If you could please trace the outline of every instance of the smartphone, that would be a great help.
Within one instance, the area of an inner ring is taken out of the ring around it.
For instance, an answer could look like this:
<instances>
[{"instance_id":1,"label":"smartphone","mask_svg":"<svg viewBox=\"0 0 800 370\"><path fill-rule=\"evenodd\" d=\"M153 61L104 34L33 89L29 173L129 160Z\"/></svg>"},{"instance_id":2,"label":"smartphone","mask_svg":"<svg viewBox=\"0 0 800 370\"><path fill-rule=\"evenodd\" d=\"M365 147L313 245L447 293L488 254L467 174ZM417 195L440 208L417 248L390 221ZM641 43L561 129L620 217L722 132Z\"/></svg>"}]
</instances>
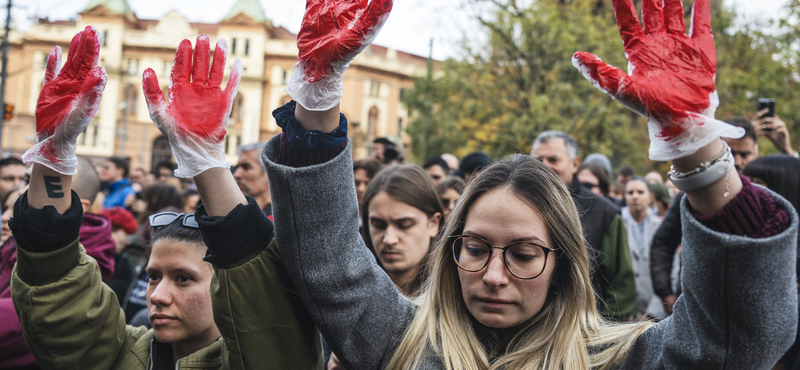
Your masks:
<instances>
[{"instance_id":1,"label":"smartphone","mask_svg":"<svg viewBox=\"0 0 800 370\"><path fill-rule=\"evenodd\" d=\"M757 111L760 111L766 108L769 109L768 113L761 117L774 117L775 115L775 100L770 98L762 98L758 100L758 107Z\"/></svg>"}]
</instances>

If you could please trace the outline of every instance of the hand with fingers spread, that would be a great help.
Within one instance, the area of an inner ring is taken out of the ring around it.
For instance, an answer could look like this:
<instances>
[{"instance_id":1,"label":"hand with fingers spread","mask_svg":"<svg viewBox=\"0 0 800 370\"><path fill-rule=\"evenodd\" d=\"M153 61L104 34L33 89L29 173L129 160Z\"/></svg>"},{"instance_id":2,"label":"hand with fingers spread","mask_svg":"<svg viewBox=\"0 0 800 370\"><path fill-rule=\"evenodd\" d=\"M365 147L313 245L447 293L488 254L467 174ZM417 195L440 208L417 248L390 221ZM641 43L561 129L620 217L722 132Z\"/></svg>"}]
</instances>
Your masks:
<instances>
[{"instance_id":1,"label":"hand with fingers spread","mask_svg":"<svg viewBox=\"0 0 800 370\"><path fill-rule=\"evenodd\" d=\"M169 140L172 151L175 155L178 166L174 176L187 178L196 176L206 170L216 167L229 168L230 166L225 157L223 141L226 133L226 124L231 111L233 100L237 94L242 71L241 63L237 58L234 62L225 89L220 88L225 68L227 53L227 45L224 39L217 41L213 62L209 73L210 41L206 35L202 35L197 38L194 54L192 61L192 46L190 40L183 40L177 50L172 70L169 91L169 105L165 100L155 73L152 69L148 68L143 75L143 89L151 118L165 137Z\"/></svg>"},{"instance_id":2,"label":"hand with fingers spread","mask_svg":"<svg viewBox=\"0 0 800 370\"><path fill-rule=\"evenodd\" d=\"M342 76L349 66L350 62L373 41L387 19L392 8L392 0L307 0L306 10L297 42L299 53L299 59L286 91L305 108L312 111L324 111L335 107L341 99L343 89Z\"/></svg>"},{"instance_id":3,"label":"hand with fingers spread","mask_svg":"<svg viewBox=\"0 0 800 370\"><path fill-rule=\"evenodd\" d=\"M91 26L87 26L84 30L75 35L70 43L67 62L61 67L61 48L57 45L49 54L46 67L44 83L38 99L35 113L37 138L39 142L23 154L23 162L28 163L33 162L41 164L61 174L74 175L77 170L77 159L76 152L78 136L91 121L98 110L102 94L106 84L107 76L105 69L97 66L100 48L100 33Z\"/></svg>"},{"instance_id":4,"label":"hand with fingers spread","mask_svg":"<svg viewBox=\"0 0 800 370\"><path fill-rule=\"evenodd\" d=\"M681 0L658 0L643 0L644 30L640 25L632 0L613 0L613 6L629 63L629 75L615 67L607 65L595 55L578 51L573 57L573 63L587 80L599 89L646 118L651 141L650 159L664 161L689 156L718 137L742 137L744 131L717 120L713 117L719 102L715 88L716 66L716 55L710 21L710 11L709 0L697 0L694 5L692 27L688 37L685 33L684 13Z\"/></svg>"}]
</instances>

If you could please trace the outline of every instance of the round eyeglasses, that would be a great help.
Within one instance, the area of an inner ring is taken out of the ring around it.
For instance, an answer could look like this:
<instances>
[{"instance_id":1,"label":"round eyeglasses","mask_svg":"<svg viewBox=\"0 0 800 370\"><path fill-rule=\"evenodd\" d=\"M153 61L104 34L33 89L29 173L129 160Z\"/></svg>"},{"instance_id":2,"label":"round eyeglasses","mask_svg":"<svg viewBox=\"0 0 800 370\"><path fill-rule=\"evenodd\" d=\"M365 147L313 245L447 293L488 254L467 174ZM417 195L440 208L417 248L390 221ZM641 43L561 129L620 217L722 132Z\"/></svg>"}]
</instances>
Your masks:
<instances>
[{"instance_id":1,"label":"round eyeglasses","mask_svg":"<svg viewBox=\"0 0 800 370\"><path fill-rule=\"evenodd\" d=\"M452 247L454 261L458 267L466 271L475 272L483 270L488 264L495 248L502 250L503 260L508 271L514 276L520 279L533 279L541 275L546 268L548 253L555 252L556 258L560 257L560 249L553 249L531 243L521 242L502 247L495 247L482 238L469 235L454 235L448 237Z\"/></svg>"}]
</instances>

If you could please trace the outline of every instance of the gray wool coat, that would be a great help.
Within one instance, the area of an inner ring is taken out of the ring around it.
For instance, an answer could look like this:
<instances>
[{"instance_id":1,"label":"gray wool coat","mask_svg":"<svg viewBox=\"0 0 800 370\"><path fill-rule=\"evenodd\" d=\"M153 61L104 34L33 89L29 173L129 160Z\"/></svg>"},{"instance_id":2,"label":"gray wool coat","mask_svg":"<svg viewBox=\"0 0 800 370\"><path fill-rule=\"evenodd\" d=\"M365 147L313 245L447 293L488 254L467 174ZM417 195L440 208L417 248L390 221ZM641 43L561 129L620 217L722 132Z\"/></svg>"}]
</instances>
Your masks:
<instances>
[{"instance_id":1,"label":"gray wool coat","mask_svg":"<svg viewBox=\"0 0 800 370\"><path fill-rule=\"evenodd\" d=\"M312 318L345 367L352 370L384 368L416 313L415 306L397 290L390 279L377 264L358 232L358 208L353 179L351 149L349 144L339 155L325 163L298 168L276 164L280 141L277 135L266 145L262 155L267 167L274 208L276 237L286 269ZM632 347L627 360L617 369L770 369L794 341L798 317L795 265L797 248L798 217L789 203L774 193L770 193L780 206L791 212L791 226L781 234L760 240L718 233L700 225L682 203L683 253L683 294L674 307L674 314L645 332ZM433 354L423 360L420 369L444 369L442 362Z\"/></svg>"}]
</instances>

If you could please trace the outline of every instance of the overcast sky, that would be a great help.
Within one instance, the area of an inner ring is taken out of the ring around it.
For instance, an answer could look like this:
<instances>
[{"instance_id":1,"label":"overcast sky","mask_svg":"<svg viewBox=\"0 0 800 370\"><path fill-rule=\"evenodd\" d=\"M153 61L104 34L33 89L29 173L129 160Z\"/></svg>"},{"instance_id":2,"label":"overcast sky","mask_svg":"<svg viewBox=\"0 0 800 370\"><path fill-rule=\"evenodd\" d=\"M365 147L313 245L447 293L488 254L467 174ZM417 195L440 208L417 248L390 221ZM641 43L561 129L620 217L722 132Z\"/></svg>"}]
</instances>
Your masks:
<instances>
[{"instance_id":1,"label":"overcast sky","mask_svg":"<svg viewBox=\"0 0 800 370\"><path fill-rule=\"evenodd\" d=\"M426 56L429 54L430 39L434 39L434 58L441 59L457 55L458 45L466 30L474 29L469 16L475 9L465 8L459 5L464 0L395 0L393 12L375 43ZM131 7L140 19L158 19L171 10L176 9L191 21L214 23L220 21L236 0L127 0ZM23 29L28 28L34 16L56 19L67 19L74 16L88 4L90 0L14 0L15 8L12 12L16 26ZM298 31L305 5L304 0L260 0L267 17L277 26L283 26L294 32ZM748 21L769 19L771 17L780 17L787 0L724 0ZM5 18L5 4L0 15Z\"/></svg>"}]
</instances>

